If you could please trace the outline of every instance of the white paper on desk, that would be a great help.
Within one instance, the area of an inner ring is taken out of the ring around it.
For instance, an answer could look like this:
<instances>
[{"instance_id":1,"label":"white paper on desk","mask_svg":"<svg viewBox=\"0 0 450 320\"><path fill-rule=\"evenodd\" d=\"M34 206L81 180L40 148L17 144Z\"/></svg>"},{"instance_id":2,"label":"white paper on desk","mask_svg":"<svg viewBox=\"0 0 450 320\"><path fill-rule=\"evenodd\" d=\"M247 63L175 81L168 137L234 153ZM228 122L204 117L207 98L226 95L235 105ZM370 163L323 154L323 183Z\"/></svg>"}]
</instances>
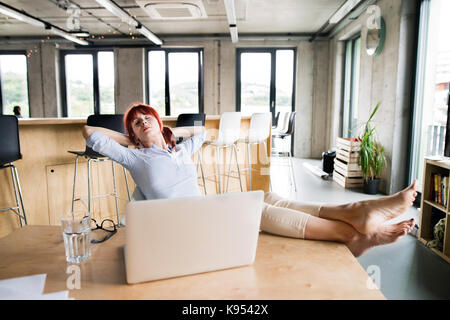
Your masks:
<instances>
[{"instance_id":1,"label":"white paper on desk","mask_svg":"<svg viewBox=\"0 0 450 320\"><path fill-rule=\"evenodd\" d=\"M0 299L5 299L8 297L3 295L3 291L8 292L22 292L27 295L41 295L45 285L46 274L38 274L34 275L16 278L0 280Z\"/></svg>"},{"instance_id":2,"label":"white paper on desk","mask_svg":"<svg viewBox=\"0 0 450 320\"><path fill-rule=\"evenodd\" d=\"M2 280L0 280L0 300L64 300L68 299L68 291L64 291L47 294L42 294L45 284L46 274L40 274L36 275L22 277Z\"/></svg>"}]
</instances>

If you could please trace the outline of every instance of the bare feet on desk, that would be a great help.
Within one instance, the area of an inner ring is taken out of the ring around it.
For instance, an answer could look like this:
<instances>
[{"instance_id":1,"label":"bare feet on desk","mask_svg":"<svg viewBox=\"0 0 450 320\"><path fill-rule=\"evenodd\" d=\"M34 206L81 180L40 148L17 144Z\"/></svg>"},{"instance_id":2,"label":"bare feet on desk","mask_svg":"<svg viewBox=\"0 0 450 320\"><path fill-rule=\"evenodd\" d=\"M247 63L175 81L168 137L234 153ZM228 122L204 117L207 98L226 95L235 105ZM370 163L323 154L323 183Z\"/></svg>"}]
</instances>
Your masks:
<instances>
[{"instance_id":1,"label":"bare feet on desk","mask_svg":"<svg viewBox=\"0 0 450 320\"><path fill-rule=\"evenodd\" d=\"M394 242L411 231L414 226L414 219L406 220L396 224L390 225L379 225L375 231L371 234L362 234L357 232L353 238L348 242L346 244L355 257L358 257L372 247L379 245L389 244Z\"/></svg>"},{"instance_id":2,"label":"bare feet on desk","mask_svg":"<svg viewBox=\"0 0 450 320\"><path fill-rule=\"evenodd\" d=\"M408 187L394 194L377 199L361 201L355 203L344 205L344 207L347 206L346 214L342 215L341 219L354 227L360 234L373 234L379 231L379 227L386 221L394 218L405 212L413 203L417 194L417 180L413 180L415 181Z\"/></svg>"}]
</instances>

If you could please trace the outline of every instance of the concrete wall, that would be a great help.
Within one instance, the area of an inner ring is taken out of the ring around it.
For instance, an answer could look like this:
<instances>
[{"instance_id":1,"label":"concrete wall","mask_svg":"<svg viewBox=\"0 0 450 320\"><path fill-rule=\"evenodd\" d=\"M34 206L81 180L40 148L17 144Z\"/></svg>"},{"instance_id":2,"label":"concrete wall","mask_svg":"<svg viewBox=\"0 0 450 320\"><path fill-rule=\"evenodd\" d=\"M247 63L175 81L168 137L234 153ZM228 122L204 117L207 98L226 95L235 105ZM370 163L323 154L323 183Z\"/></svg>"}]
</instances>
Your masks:
<instances>
[{"instance_id":1,"label":"concrete wall","mask_svg":"<svg viewBox=\"0 0 450 320\"><path fill-rule=\"evenodd\" d=\"M330 111L331 119L341 119L342 113L343 44L346 39L357 33L361 32L361 44L358 115L358 124L366 121L376 104L381 101L381 106L374 118L374 122L378 139L385 148L389 162L382 174L383 183L380 189L386 193L391 193L399 190L407 184L406 174L408 141L408 131L412 107L410 99L414 79L412 74L408 71L415 62L414 42L416 37L415 26L418 10L416 1L398 0L381 0L376 2L386 23L386 39L383 50L379 56L375 57L370 56L365 52L368 14L364 13L356 20L339 32L330 42L330 51L334 57L329 82L332 87L329 91ZM341 127L336 123L332 123L329 135L329 146L334 145L335 138L341 134Z\"/></svg>"}]
</instances>

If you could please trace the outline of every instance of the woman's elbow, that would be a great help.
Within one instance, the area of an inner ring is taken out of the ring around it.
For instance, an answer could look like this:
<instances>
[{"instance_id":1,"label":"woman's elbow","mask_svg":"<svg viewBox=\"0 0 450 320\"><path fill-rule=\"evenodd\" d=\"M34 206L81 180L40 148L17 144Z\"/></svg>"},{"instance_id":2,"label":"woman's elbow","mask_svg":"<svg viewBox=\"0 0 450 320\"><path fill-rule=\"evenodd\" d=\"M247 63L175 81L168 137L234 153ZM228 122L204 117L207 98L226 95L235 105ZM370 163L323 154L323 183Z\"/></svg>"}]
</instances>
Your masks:
<instances>
[{"instance_id":1,"label":"woman's elbow","mask_svg":"<svg viewBox=\"0 0 450 320\"><path fill-rule=\"evenodd\" d=\"M91 135L93 131L91 127L86 125L83 128L83 129L82 133L84 138L87 139L88 139L90 135Z\"/></svg>"}]
</instances>

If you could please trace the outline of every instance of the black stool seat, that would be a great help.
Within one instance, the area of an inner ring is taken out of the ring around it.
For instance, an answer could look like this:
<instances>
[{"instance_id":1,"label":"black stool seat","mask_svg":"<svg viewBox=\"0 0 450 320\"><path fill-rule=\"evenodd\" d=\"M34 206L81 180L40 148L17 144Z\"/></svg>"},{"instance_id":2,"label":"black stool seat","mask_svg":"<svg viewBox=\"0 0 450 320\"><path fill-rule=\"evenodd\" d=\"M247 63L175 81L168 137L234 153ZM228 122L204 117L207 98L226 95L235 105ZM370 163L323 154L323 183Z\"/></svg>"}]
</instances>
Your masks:
<instances>
[{"instance_id":1,"label":"black stool seat","mask_svg":"<svg viewBox=\"0 0 450 320\"><path fill-rule=\"evenodd\" d=\"M2 115L0 118L0 165L13 162L17 160L22 159L22 155L20 152L20 145L18 127L18 120L16 116L12 115Z\"/></svg>"},{"instance_id":2,"label":"black stool seat","mask_svg":"<svg viewBox=\"0 0 450 320\"><path fill-rule=\"evenodd\" d=\"M177 119L176 127L194 126L198 126L201 122L201 126L205 126L205 122L206 116L204 113L183 113L178 116ZM179 137L181 138L177 138L177 143L181 143L184 139L183 137Z\"/></svg>"},{"instance_id":3,"label":"black stool seat","mask_svg":"<svg viewBox=\"0 0 450 320\"><path fill-rule=\"evenodd\" d=\"M17 117L13 115L0 115L0 170L10 168L13 188L16 202L16 206L7 208L0 209L0 212L8 211L12 211L19 216L19 223L22 228L22 219L27 225L27 221L24 207L22 193L18 173L16 167L11 163L23 158L20 149L20 145L18 123Z\"/></svg>"},{"instance_id":4,"label":"black stool seat","mask_svg":"<svg viewBox=\"0 0 450 320\"><path fill-rule=\"evenodd\" d=\"M123 114L115 114L111 115L90 115L87 119L87 126L101 127L116 131L121 133L126 134L126 132L123 121ZM96 152L87 145L85 151L67 151L70 153L80 156L88 157L94 159L107 157Z\"/></svg>"}]
</instances>

